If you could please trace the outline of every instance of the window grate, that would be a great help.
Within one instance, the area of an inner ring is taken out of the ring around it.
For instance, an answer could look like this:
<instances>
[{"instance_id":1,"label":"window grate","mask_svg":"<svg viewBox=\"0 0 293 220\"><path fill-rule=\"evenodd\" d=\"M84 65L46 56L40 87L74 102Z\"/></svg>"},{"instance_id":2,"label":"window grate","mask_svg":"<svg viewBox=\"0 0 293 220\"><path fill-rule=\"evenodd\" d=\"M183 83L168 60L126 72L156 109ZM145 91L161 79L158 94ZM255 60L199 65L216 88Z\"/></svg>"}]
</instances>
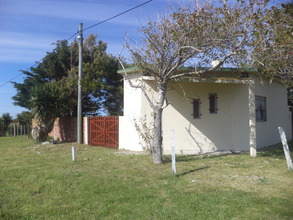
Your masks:
<instances>
[{"instance_id":1,"label":"window grate","mask_svg":"<svg viewBox=\"0 0 293 220\"><path fill-rule=\"evenodd\" d=\"M267 112L266 101L266 97L260 96L255 96L255 105L256 121L259 122L266 122L267 120Z\"/></svg>"},{"instance_id":2,"label":"window grate","mask_svg":"<svg viewBox=\"0 0 293 220\"><path fill-rule=\"evenodd\" d=\"M217 109L217 100L218 98L216 93L210 93L209 96L209 109L208 109L210 114L217 114L217 113L219 109Z\"/></svg>"},{"instance_id":3,"label":"window grate","mask_svg":"<svg viewBox=\"0 0 293 220\"><path fill-rule=\"evenodd\" d=\"M199 119L201 116L201 103L200 99L193 99L193 118L195 119Z\"/></svg>"}]
</instances>

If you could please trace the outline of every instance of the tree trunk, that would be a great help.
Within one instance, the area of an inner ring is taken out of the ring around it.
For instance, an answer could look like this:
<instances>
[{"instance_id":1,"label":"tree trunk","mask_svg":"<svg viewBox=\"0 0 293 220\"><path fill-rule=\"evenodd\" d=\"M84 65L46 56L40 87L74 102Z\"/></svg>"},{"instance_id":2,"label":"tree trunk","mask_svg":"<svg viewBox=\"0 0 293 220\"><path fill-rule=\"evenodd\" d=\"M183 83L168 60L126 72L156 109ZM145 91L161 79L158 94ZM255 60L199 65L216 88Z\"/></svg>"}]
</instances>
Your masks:
<instances>
[{"instance_id":1,"label":"tree trunk","mask_svg":"<svg viewBox=\"0 0 293 220\"><path fill-rule=\"evenodd\" d=\"M31 134L33 138L33 139L36 143L41 142L43 142L47 140L48 134L52 129L54 125L54 121L56 120L52 119L42 120L36 119L37 121L37 126L35 126L32 130Z\"/></svg>"},{"instance_id":2,"label":"tree trunk","mask_svg":"<svg viewBox=\"0 0 293 220\"><path fill-rule=\"evenodd\" d=\"M153 146L152 150L153 162L156 164L162 164L163 162L163 153L162 144L163 140L162 133L162 120L163 106L164 104L167 87L166 83L160 83L158 86L158 99L155 106L153 107L154 119L154 127Z\"/></svg>"}]
</instances>

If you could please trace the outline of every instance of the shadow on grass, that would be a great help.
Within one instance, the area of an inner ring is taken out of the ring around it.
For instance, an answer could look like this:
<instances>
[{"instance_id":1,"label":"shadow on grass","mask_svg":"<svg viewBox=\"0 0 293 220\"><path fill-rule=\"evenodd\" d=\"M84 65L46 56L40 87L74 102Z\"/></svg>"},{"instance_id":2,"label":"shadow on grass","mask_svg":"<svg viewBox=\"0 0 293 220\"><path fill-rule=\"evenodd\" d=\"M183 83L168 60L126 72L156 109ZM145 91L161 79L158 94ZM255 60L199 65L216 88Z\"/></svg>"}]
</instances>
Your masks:
<instances>
[{"instance_id":1,"label":"shadow on grass","mask_svg":"<svg viewBox=\"0 0 293 220\"><path fill-rule=\"evenodd\" d=\"M258 154L256 154L260 157L268 157L280 159L284 159L285 157L283 148L282 144L279 144L271 146L258 150ZM291 146L289 146L291 154L292 155L292 144L288 144L291 145Z\"/></svg>"},{"instance_id":2,"label":"shadow on grass","mask_svg":"<svg viewBox=\"0 0 293 220\"><path fill-rule=\"evenodd\" d=\"M190 170L179 174L176 174L177 177L183 176L188 174L196 172L196 171L200 171L201 170L210 168L210 166L206 166L202 167Z\"/></svg>"},{"instance_id":3,"label":"shadow on grass","mask_svg":"<svg viewBox=\"0 0 293 220\"><path fill-rule=\"evenodd\" d=\"M258 154L259 157L268 157L281 159L285 158L284 153L284 151L282 150L274 150L270 151L260 152Z\"/></svg>"},{"instance_id":4,"label":"shadow on grass","mask_svg":"<svg viewBox=\"0 0 293 220\"><path fill-rule=\"evenodd\" d=\"M230 153L222 153L208 154L190 155L176 155L176 162L187 162L196 160L209 159L214 158L225 157L230 155L237 154L232 152ZM164 155L163 158L163 163L171 163L172 161L172 159L171 155Z\"/></svg>"}]
</instances>

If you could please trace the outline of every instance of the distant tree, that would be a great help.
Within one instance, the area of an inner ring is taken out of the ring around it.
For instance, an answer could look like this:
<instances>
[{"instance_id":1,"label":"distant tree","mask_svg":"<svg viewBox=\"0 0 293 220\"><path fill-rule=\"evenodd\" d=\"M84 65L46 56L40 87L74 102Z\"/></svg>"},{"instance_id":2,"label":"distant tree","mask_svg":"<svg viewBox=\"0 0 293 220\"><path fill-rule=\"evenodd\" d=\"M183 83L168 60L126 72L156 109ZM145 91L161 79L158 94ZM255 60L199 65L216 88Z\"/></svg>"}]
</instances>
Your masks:
<instances>
[{"instance_id":1,"label":"distant tree","mask_svg":"<svg viewBox=\"0 0 293 220\"><path fill-rule=\"evenodd\" d=\"M84 70L83 69L84 77L82 82L83 90L82 98L83 104L83 115L98 114L102 110L108 114L119 115L122 111L122 85L121 76L117 75L118 64L115 58L106 53L107 45L101 41L97 42L95 35L90 35L85 39L84 44L83 62ZM13 83L18 93L13 98L14 104L32 110L34 107L31 102L32 92L32 88L39 85L51 84L55 84L60 88L61 92L67 95L65 101L68 108L67 115L76 116L77 100L78 59L78 43L74 42L70 44L65 40L57 41L55 49L47 54L42 61L28 71L22 71L26 76L23 83Z\"/></svg>"},{"instance_id":2,"label":"distant tree","mask_svg":"<svg viewBox=\"0 0 293 220\"><path fill-rule=\"evenodd\" d=\"M0 136L4 136L5 132L4 131L4 125L3 120L0 116Z\"/></svg>"},{"instance_id":3,"label":"distant tree","mask_svg":"<svg viewBox=\"0 0 293 220\"><path fill-rule=\"evenodd\" d=\"M262 46L262 38L266 39L268 31L276 29L274 21L269 27L267 18L271 15L273 9L268 9L267 0L231 1L221 0L223 1L215 1L211 3L193 4L185 6L167 15L163 15L156 21L150 21L146 26L141 28L142 36L141 42L137 46L128 44L128 48L131 53L135 63L139 66L144 74L154 78L156 95L153 97L149 97L143 86L140 86L146 97L153 111L153 121L152 153L154 163L158 164L162 163L162 116L163 110L168 104L166 97L167 90L169 82L183 77L194 76L204 76L204 74L218 68L224 64L236 67L243 67L256 63L257 57L252 62L251 58L255 50ZM194 71L182 72L177 71L178 67L189 64L187 63L192 60ZM210 66L213 60L217 60L218 64L214 66Z\"/></svg>"},{"instance_id":4,"label":"distant tree","mask_svg":"<svg viewBox=\"0 0 293 220\"><path fill-rule=\"evenodd\" d=\"M8 129L9 124L12 122L12 116L8 113L3 113L1 118L0 121L1 130L2 136L6 136L5 135Z\"/></svg>"},{"instance_id":5,"label":"distant tree","mask_svg":"<svg viewBox=\"0 0 293 220\"><path fill-rule=\"evenodd\" d=\"M33 116L31 112L26 111L22 111L24 112L19 113L16 118L20 125L22 125L31 126L32 122L32 120Z\"/></svg>"}]
</instances>

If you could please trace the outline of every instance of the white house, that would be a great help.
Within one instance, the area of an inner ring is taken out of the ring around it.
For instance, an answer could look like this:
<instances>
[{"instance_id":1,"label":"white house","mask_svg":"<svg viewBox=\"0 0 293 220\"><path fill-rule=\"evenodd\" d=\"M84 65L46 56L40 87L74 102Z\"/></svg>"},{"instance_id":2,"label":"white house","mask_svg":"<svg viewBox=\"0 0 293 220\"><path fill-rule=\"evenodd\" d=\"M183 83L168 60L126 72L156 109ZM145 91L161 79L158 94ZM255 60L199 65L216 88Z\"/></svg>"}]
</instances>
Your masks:
<instances>
[{"instance_id":1,"label":"white house","mask_svg":"<svg viewBox=\"0 0 293 220\"><path fill-rule=\"evenodd\" d=\"M170 132L173 128L175 135L176 154L197 154L210 152L233 151L249 151L252 156L256 155L257 149L281 142L277 127L283 127L288 137L291 137L291 117L287 102L287 89L285 85L278 81L269 82L265 79L261 79L256 70L248 69L244 72L239 72L235 69L227 69L223 68L201 77L193 77L185 78L169 83L167 97L169 105L163 110L163 151L165 155L171 153L171 145ZM132 87L133 85L141 85L151 98L155 95L154 90L155 86L153 78L144 76L139 68L130 68L126 70L128 75L124 81L124 116L120 118L119 133L119 148L136 151L142 151L147 144L141 134L147 135L151 128L152 118L152 110L141 89Z\"/></svg>"}]
</instances>

